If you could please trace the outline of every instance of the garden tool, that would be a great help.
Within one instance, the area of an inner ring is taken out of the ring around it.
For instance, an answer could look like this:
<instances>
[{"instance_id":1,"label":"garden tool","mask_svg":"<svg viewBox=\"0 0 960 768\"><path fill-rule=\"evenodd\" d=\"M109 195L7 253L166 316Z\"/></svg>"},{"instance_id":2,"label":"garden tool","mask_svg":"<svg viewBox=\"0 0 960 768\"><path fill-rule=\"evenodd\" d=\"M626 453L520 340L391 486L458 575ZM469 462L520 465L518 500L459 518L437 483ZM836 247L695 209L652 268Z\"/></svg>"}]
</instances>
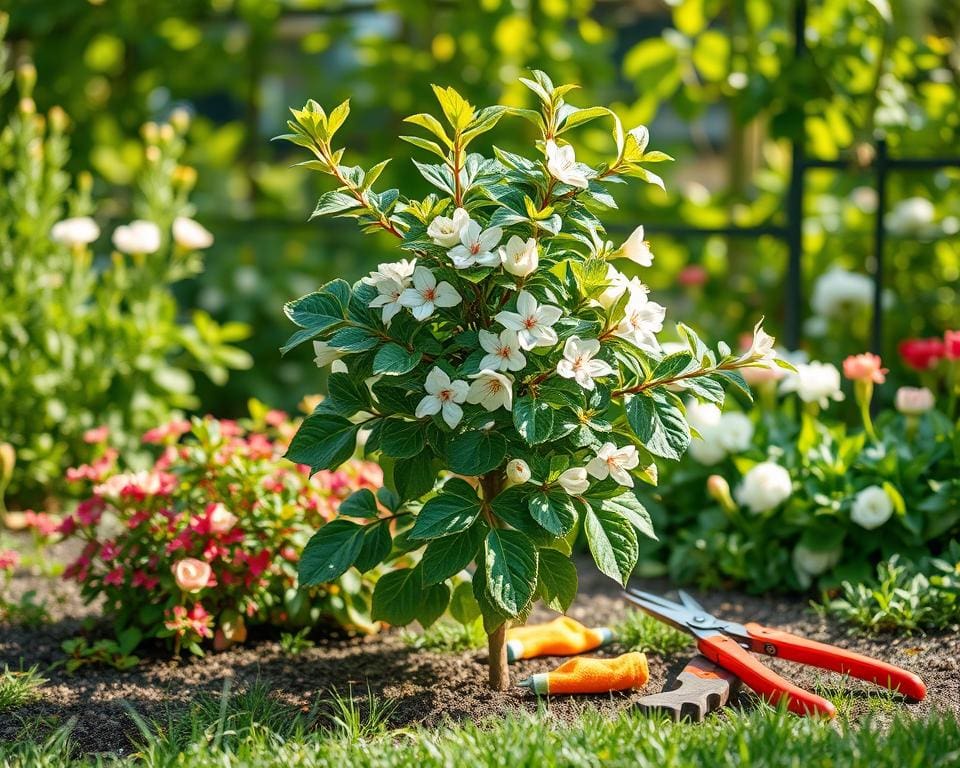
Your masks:
<instances>
[{"instance_id":1,"label":"garden tool","mask_svg":"<svg viewBox=\"0 0 960 768\"><path fill-rule=\"evenodd\" d=\"M638 652L631 652L612 659L591 657L579 657L568 660L552 672L536 674L519 682L518 686L525 687L539 695L574 694L592 694L641 688L646 684L649 674L646 656Z\"/></svg>"},{"instance_id":2,"label":"garden tool","mask_svg":"<svg viewBox=\"0 0 960 768\"><path fill-rule=\"evenodd\" d=\"M567 616L561 616L549 623L537 625L516 627L507 630L507 655L510 662L542 656L568 656L590 651L612 642L614 635L613 631L608 627L590 628Z\"/></svg>"},{"instance_id":3,"label":"garden tool","mask_svg":"<svg viewBox=\"0 0 960 768\"><path fill-rule=\"evenodd\" d=\"M675 687L665 687L663 692L645 696L639 700L638 704L642 711L649 714L656 713L669 715L674 721L689 719L701 723L707 714L725 705L740 683L739 678L713 663L703 655L697 654L671 682Z\"/></svg>"},{"instance_id":4,"label":"garden tool","mask_svg":"<svg viewBox=\"0 0 960 768\"><path fill-rule=\"evenodd\" d=\"M795 685L764 665L752 655L751 651L833 671L889 688L915 700L923 699L926 693L925 685L915 674L882 661L755 623L745 625L720 619L710 614L684 591L679 592L681 604L635 589L627 589L625 597L655 618L696 637L699 651L711 661L735 675L768 702L774 704L784 700L788 710L799 715L817 714L832 718L837 714L834 705L825 699Z\"/></svg>"}]
</instances>

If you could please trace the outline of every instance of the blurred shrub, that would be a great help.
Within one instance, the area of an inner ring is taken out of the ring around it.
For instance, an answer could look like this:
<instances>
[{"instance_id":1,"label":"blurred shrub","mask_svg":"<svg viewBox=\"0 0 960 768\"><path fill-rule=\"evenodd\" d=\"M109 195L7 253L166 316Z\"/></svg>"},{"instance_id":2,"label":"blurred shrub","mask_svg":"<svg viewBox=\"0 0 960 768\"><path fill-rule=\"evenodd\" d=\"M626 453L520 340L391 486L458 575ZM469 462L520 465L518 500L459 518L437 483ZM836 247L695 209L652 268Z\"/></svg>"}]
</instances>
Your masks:
<instances>
[{"instance_id":1,"label":"blurred shrub","mask_svg":"<svg viewBox=\"0 0 960 768\"><path fill-rule=\"evenodd\" d=\"M379 466L354 460L336 472L321 472L310 478L308 468L278 464L297 425L284 414L251 401L251 417L239 422L212 419L171 422L148 432L143 441L163 446L163 453L150 470L133 472L118 462L116 451L98 443L99 456L93 463L70 470L67 478L93 491L62 524L61 531L86 543L79 557L66 569L64 576L77 581L86 600L104 599L105 610L128 653L143 638L170 637L177 654L183 648L202 655L202 642L210 638L218 650L245 639L247 623L299 628L325 620L365 633L375 629L368 616L373 579L349 573L334 583L308 589L297 589L297 564L304 546L315 529L334 517L341 500L362 487L377 490L383 481Z\"/></svg>"},{"instance_id":2,"label":"blurred shrub","mask_svg":"<svg viewBox=\"0 0 960 768\"><path fill-rule=\"evenodd\" d=\"M202 271L199 249L211 244L211 234L181 214L189 211L187 198L197 174L179 162L184 149L185 115L175 116L173 123L147 124L132 211L139 221L114 230L114 252L99 256L100 228L91 216L91 176L82 173L75 188L64 169L69 150L67 114L55 106L46 116L38 113L32 97L37 71L28 63L17 69L17 101L0 118L0 180L6 193L0 196L0 364L0 438L16 450L16 463L6 491L16 505L36 504L61 492L64 468L84 460L90 452L83 435L94 426L109 425L119 445L136 446L135 433L170 416L171 410L197 408L192 370L201 371L216 382L226 381L228 369L250 366L249 355L231 344L248 336L248 327L235 323L220 325L202 310L182 319L170 286ZM8 72L0 81L0 91L8 91L12 80Z\"/></svg>"}]
</instances>

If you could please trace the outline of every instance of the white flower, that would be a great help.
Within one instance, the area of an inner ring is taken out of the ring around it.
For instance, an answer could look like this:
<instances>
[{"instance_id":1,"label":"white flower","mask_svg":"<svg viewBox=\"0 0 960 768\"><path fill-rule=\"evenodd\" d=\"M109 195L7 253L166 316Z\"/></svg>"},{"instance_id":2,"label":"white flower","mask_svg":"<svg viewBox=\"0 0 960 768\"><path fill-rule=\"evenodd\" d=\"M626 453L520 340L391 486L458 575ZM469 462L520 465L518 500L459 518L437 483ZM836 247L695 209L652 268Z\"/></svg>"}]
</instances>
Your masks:
<instances>
[{"instance_id":1,"label":"white flower","mask_svg":"<svg viewBox=\"0 0 960 768\"><path fill-rule=\"evenodd\" d=\"M635 277L629 284L630 297L625 308L625 315L614 331L614 335L626 339L642 349L655 352L659 351L659 346L655 334L662 330L666 311L663 306L648 300L648 289Z\"/></svg>"},{"instance_id":2,"label":"white flower","mask_svg":"<svg viewBox=\"0 0 960 768\"><path fill-rule=\"evenodd\" d=\"M851 191L849 197L850 202L866 214L871 214L875 213L877 206L877 195L876 190L871 187L863 186L858 186Z\"/></svg>"},{"instance_id":3,"label":"white flower","mask_svg":"<svg viewBox=\"0 0 960 768\"><path fill-rule=\"evenodd\" d=\"M465 381L459 380L452 381L446 373L438 367L434 367L427 376L424 387L427 395L421 399L416 409L415 414L417 418L441 413L443 419L451 429L456 427L462 419L463 412L460 406L466 399L469 387Z\"/></svg>"},{"instance_id":4,"label":"white flower","mask_svg":"<svg viewBox=\"0 0 960 768\"><path fill-rule=\"evenodd\" d=\"M755 514L771 510L789 498L792 492L792 481L787 470L773 462L764 462L756 465L747 472L740 486L737 490L737 501L751 510Z\"/></svg>"},{"instance_id":5,"label":"white flower","mask_svg":"<svg viewBox=\"0 0 960 768\"><path fill-rule=\"evenodd\" d=\"M750 418L742 412L734 411L721 414L718 432L719 443L727 453L740 453L750 448L754 432L754 425Z\"/></svg>"},{"instance_id":6,"label":"white flower","mask_svg":"<svg viewBox=\"0 0 960 768\"><path fill-rule=\"evenodd\" d=\"M796 365L796 373L787 373L780 386L781 392L796 392L803 402L817 403L822 407L828 407L830 400L839 401L843 400L844 396L841 390L841 378L839 370L833 365L814 361L810 363Z\"/></svg>"},{"instance_id":7,"label":"white flower","mask_svg":"<svg viewBox=\"0 0 960 768\"><path fill-rule=\"evenodd\" d=\"M52 240L71 247L90 244L100 236L100 228L91 217L82 216L61 220L52 226L50 235Z\"/></svg>"},{"instance_id":8,"label":"white flower","mask_svg":"<svg viewBox=\"0 0 960 768\"><path fill-rule=\"evenodd\" d=\"M470 220L469 213L463 208L456 208L452 218L440 216L435 217L428 226L427 233L434 243L444 247L450 248L460 243L460 233Z\"/></svg>"},{"instance_id":9,"label":"white flower","mask_svg":"<svg viewBox=\"0 0 960 768\"><path fill-rule=\"evenodd\" d=\"M705 466L711 466L720 462L726 455L727 451L720 437L720 426L723 417L719 408L711 403L701 403L693 399L689 399L685 407L687 423L700 435L700 439L693 439L688 449L692 459Z\"/></svg>"},{"instance_id":10,"label":"white flower","mask_svg":"<svg viewBox=\"0 0 960 768\"><path fill-rule=\"evenodd\" d=\"M609 284L597 299L598 303L604 308L608 310L614 306L624 293L628 290L630 283L628 278L611 265L608 264L607 271L606 280Z\"/></svg>"},{"instance_id":11,"label":"white flower","mask_svg":"<svg viewBox=\"0 0 960 768\"><path fill-rule=\"evenodd\" d=\"M586 467L587 472L598 480L604 480L609 476L621 486L634 487L634 480L628 471L636 468L639 464L639 455L635 446L631 445L619 448L613 442L605 442L597 451L596 457L590 460Z\"/></svg>"},{"instance_id":12,"label":"white flower","mask_svg":"<svg viewBox=\"0 0 960 768\"><path fill-rule=\"evenodd\" d=\"M774 346L776 340L762 329L762 321L756 324L751 344L748 350L741 355L738 362L751 362L756 368L770 368L775 367L776 352Z\"/></svg>"},{"instance_id":13,"label":"white flower","mask_svg":"<svg viewBox=\"0 0 960 768\"><path fill-rule=\"evenodd\" d=\"M575 496L586 492L589 486L589 482L586 469L581 467L576 467L565 470L558 478L557 482L568 495Z\"/></svg>"},{"instance_id":14,"label":"white flower","mask_svg":"<svg viewBox=\"0 0 960 768\"><path fill-rule=\"evenodd\" d=\"M933 223L935 216L935 207L930 200L920 197L911 197L899 201L885 217L885 224L888 230L896 234L921 234Z\"/></svg>"},{"instance_id":15,"label":"white flower","mask_svg":"<svg viewBox=\"0 0 960 768\"><path fill-rule=\"evenodd\" d=\"M533 237L529 238L525 241L514 234L505 245L500 247L500 256L504 269L513 276L524 277L532 273L537 269L539 261L537 242Z\"/></svg>"},{"instance_id":16,"label":"white flower","mask_svg":"<svg viewBox=\"0 0 960 768\"><path fill-rule=\"evenodd\" d=\"M403 259L397 262L379 264L377 269L361 279L362 283L376 287L383 281L393 281L405 288L409 286L416 266L416 259L410 260Z\"/></svg>"},{"instance_id":17,"label":"white flower","mask_svg":"<svg viewBox=\"0 0 960 768\"><path fill-rule=\"evenodd\" d=\"M463 300L460 294L448 283L444 281L437 284L436 279L431 271L423 267L416 267L413 274L413 287L405 289L399 298L400 304L411 309L413 315L416 319L421 321L431 316L437 307L446 308L455 306Z\"/></svg>"},{"instance_id":18,"label":"white flower","mask_svg":"<svg viewBox=\"0 0 960 768\"><path fill-rule=\"evenodd\" d=\"M506 470L507 477L510 483L515 485L527 483L531 477L531 472L528 464L523 459L513 459L507 463Z\"/></svg>"},{"instance_id":19,"label":"white flower","mask_svg":"<svg viewBox=\"0 0 960 768\"><path fill-rule=\"evenodd\" d=\"M501 311L493 318L506 328L517 332L521 348L527 350L540 346L553 346L559 341L553 327L562 315L562 310L551 305L539 305L533 295L526 291L520 291L517 300L517 312Z\"/></svg>"},{"instance_id":20,"label":"white flower","mask_svg":"<svg viewBox=\"0 0 960 768\"><path fill-rule=\"evenodd\" d=\"M552 140L547 140L545 148L547 163L547 169L554 178L568 186L580 188L587 188L589 184L584 172L577 165L574 149L571 145L559 146Z\"/></svg>"},{"instance_id":21,"label":"white flower","mask_svg":"<svg viewBox=\"0 0 960 768\"><path fill-rule=\"evenodd\" d=\"M159 250L161 242L161 233L159 227L152 222L141 220L136 220L127 225L118 226L112 237L113 244L119 251L129 254L151 254Z\"/></svg>"},{"instance_id":22,"label":"white flower","mask_svg":"<svg viewBox=\"0 0 960 768\"><path fill-rule=\"evenodd\" d=\"M450 249L447 254L457 269L463 269L477 265L482 266L498 266L502 263L499 253L495 250L502 236L502 229L498 227L492 227L482 231L480 224L471 220L463 228L460 233L460 244Z\"/></svg>"},{"instance_id":23,"label":"white flower","mask_svg":"<svg viewBox=\"0 0 960 768\"><path fill-rule=\"evenodd\" d=\"M712 466L723 460L728 453L716 433L714 432L701 433L702 439L693 439L688 448L688 453L696 462L704 466Z\"/></svg>"},{"instance_id":24,"label":"white flower","mask_svg":"<svg viewBox=\"0 0 960 768\"><path fill-rule=\"evenodd\" d=\"M832 568L839 560L842 552L840 548L821 551L813 550L803 544L798 544L792 554L792 562L795 570L801 581L808 585L810 576L817 576Z\"/></svg>"},{"instance_id":25,"label":"white flower","mask_svg":"<svg viewBox=\"0 0 960 768\"><path fill-rule=\"evenodd\" d=\"M501 407L509 411L512 409L512 380L508 377L493 370L485 369L469 377L474 380L470 385L467 396L467 402L473 404L480 404L489 412Z\"/></svg>"},{"instance_id":26,"label":"white flower","mask_svg":"<svg viewBox=\"0 0 960 768\"><path fill-rule=\"evenodd\" d=\"M648 267L652 266L653 260L653 255L650 249L649 242L644 240L644 230L643 226L637 226L628 238L617 251L614 252L613 257L616 258L620 257L629 259L641 266Z\"/></svg>"},{"instance_id":27,"label":"white flower","mask_svg":"<svg viewBox=\"0 0 960 768\"><path fill-rule=\"evenodd\" d=\"M919 415L931 410L934 406L935 402L933 393L926 387L917 388L911 387L900 387L897 391L895 397L895 406L898 411L904 415L913 416Z\"/></svg>"},{"instance_id":28,"label":"white flower","mask_svg":"<svg viewBox=\"0 0 960 768\"><path fill-rule=\"evenodd\" d=\"M582 340L576 336L572 336L566 341L563 352L563 358L558 362L556 370L561 377L574 379L580 386L589 391L595 388L594 379L612 374L613 370L609 364L601 360L594 359L600 350L600 342L596 340Z\"/></svg>"},{"instance_id":29,"label":"white flower","mask_svg":"<svg viewBox=\"0 0 960 768\"><path fill-rule=\"evenodd\" d=\"M381 280L375 285L379 294L370 301L369 308L382 308L382 322L388 326L403 306L400 300L405 289L401 284L393 280Z\"/></svg>"},{"instance_id":30,"label":"white flower","mask_svg":"<svg viewBox=\"0 0 960 768\"><path fill-rule=\"evenodd\" d=\"M872 305L874 289L871 278L836 267L821 275L815 282L811 300L811 305L817 315L832 318L841 317Z\"/></svg>"},{"instance_id":31,"label":"white flower","mask_svg":"<svg viewBox=\"0 0 960 768\"><path fill-rule=\"evenodd\" d=\"M180 247L191 251L209 248L214 243L214 238L211 232L197 222L189 218L180 216L173 221L172 231L174 242Z\"/></svg>"},{"instance_id":32,"label":"white flower","mask_svg":"<svg viewBox=\"0 0 960 768\"><path fill-rule=\"evenodd\" d=\"M315 355L314 361L318 368L322 368L340 359L344 354L341 350L331 347L327 342L314 340L313 344Z\"/></svg>"},{"instance_id":33,"label":"white flower","mask_svg":"<svg viewBox=\"0 0 960 768\"><path fill-rule=\"evenodd\" d=\"M518 371L524 368L526 364L526 359L520 351L520 345L517 332L507 329L498 335L485 330L479 330L479 340L481 347L488 353L480 360L479 367L483 369Z\"/></svg>"},{"instance_id":34,"label":"white flower","mask_svg":"<svg viewBox=\"0 0 960 768\"><path fill-rule=\"evenodd\" d=\"M892 515L894 508L891 498L883 488L874 485L863 489L856 494L851 510L851 521L866 529L871 530L884 524Z\"/></svg>"}]
</instances>

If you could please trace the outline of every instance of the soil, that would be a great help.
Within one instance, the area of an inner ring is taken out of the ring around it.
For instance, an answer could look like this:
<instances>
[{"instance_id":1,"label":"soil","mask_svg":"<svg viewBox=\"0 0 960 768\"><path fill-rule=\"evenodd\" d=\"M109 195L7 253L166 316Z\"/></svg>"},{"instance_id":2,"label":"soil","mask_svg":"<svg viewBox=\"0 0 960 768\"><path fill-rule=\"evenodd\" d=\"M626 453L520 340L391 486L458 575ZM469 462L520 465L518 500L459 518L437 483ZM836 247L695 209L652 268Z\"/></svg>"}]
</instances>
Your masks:
<instances>
[{"instance_id":1,"label":"soil","mask_svg":"<svg viewBox=\"0 0 960 768\"><path fill-rule=\"evenodd\" d=\"M413 649L395 629L367 639L314 634L315 646L291 658L282 653L277 636L252 636L243 647L174 662L158 651L139 652L143 661L130 672L89 666L73 674L49 666L62 659L61 642L79 633L97 610L83 604L73 585L21 572L16 574L6 597L14 599L30 589L46 600L52 621L35 628L0 625L0 664L15 668L38 665L48 681L40 700L0 719L0 742L74 720L74 741L83 752L129 753L138 735L129 707L148 721L165 722L171 712L184 707L202 691L219 694L228 678L235 690L258 681L268 686L279 698L307 711L332 689L366 694L367 686L376 695L397 702L390 722L396 727L417 724L432 728L450 721L479 720L517 710L537 711L536 697L519 688L500 694L486 689L486 652L439 653ZM692 593L718 616L743 621L756 621L881 658L920 674L930 693L923 702L899 701L895 708L917 715L943 709L960 715L960 638L954 633L910 637L889 635L876 638L851 635L842 627L815 614L801 598L750 596L734 592ZM650 680L645 692L552 698L546 704L548 716L572 722L587 708L613 713L633 706L644 694L661 690L667 678L681 669L691 652L670 656L649 655ZM581 564L581 593L569 614L591 626L616 623L628 609L616 586L585 560ZM854 697L850 715L857 720L870 716L889 719L892 715L871 696L871 686L769 658L765 662L803 687L846 685ZM559 659L524 660L511 667L515 680L556 667ZM637 585L654 592L669 592L670 585L657 581L640 581ZM733 703L750 708L756 701L748 691L735 698ZM616 643L597 653L608 657L624 652ZM550 618L545 612L534 616L532 621Z\"/></svg>"}]
</instances>

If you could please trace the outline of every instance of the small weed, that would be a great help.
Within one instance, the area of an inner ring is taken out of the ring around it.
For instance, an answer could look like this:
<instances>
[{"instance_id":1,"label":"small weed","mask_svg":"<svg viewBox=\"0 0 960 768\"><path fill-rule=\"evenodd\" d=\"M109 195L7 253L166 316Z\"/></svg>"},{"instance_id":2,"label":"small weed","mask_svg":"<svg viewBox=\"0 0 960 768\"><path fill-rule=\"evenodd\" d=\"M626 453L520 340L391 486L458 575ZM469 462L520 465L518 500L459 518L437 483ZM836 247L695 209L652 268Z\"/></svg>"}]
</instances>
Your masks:
<instances>
[{"instance_id":1,"label":"small weed","mask_svg":"<svg viewBox=\"0 0 960 768\"><path fill-rule=\"evenodd\" d=\"M485 647L487 640L486 635L483 630L482 621L476 620L465 625L448 621L440 620L421 633L406 631L402 634L402 638L406 644L414 648L432 651L451 653L479 649Z\"/></svg>"},{"instance_id":2,"label":"small weed","mask_svg":"<svg viewBox=\"0 0 960 768\"><path fill-rule=\"evenodd\" d=\"M0 713L4 713L36 701L40 696L40 688L48 681L41 677L36 666L31 667L26 670L12 670L6 665L0 675Z\"/></svg>"},{"instance_id":3,"label":"small weed","mask_svg":"<svg viewBox=\"0 0 960 768\"><path fill-rule=\"evenodd\" d=\"M692 644L692 637L638 610L631 610L614 629L618 642L628 649L661 655L672 655L688 649Z\"/></svg>"},{"instance_id":4,"label":"small weed","mask_svg":"<svg viewBox=\"0 0 960 768\"><path fill-rule=\"evenodd\" d=\"M311 628L304 628L296 633L291 633L285 632L281 634L280 641L281 650L284 655L291 657L296 656L315 646L315 643L308 636Z\"/></svg>"},{"instance_id":5,"label":"small weed","mask_svg":"<svg viewBox=\"0 0 960 768\"><path fill-rule=\"evenodd\" d=\"M106 639L95 641L92 645L85 637L76 637L63 642L61 648L69 657L56 665L63 665L68 672L72 673L86 665L105 665L120 670L130 669L139 663L139 657L132 655L126 647L118 641Z\"/></svg>"},{"instance_id":6,"label":"small weed","mask_svg":"<svg viewBox=\"0 0 960 768\"><path fill-rule=\"evenodd\" d=\"M25 626L33 628L45 623L49 622L49 614L45 604L36 601L36 592L31 590L24 593L18 601L10 601L0 598L0 621L12 624Z\"/></svg>"},{"instance_id":7,"label":"small weed","mask_svg":"<svg viewBox=\"0 0 960 768\"><path fill-rule=\"evenodd\" d=\"M329 724L326 729L334 737L349 743L364 742L386 735L389 731L389 721L397 706L395 701L378 699L368 688L365 701L361 702L355 697L351 688L346 695L333 691L322 712Z\"/></svg>"}]
</instances>

